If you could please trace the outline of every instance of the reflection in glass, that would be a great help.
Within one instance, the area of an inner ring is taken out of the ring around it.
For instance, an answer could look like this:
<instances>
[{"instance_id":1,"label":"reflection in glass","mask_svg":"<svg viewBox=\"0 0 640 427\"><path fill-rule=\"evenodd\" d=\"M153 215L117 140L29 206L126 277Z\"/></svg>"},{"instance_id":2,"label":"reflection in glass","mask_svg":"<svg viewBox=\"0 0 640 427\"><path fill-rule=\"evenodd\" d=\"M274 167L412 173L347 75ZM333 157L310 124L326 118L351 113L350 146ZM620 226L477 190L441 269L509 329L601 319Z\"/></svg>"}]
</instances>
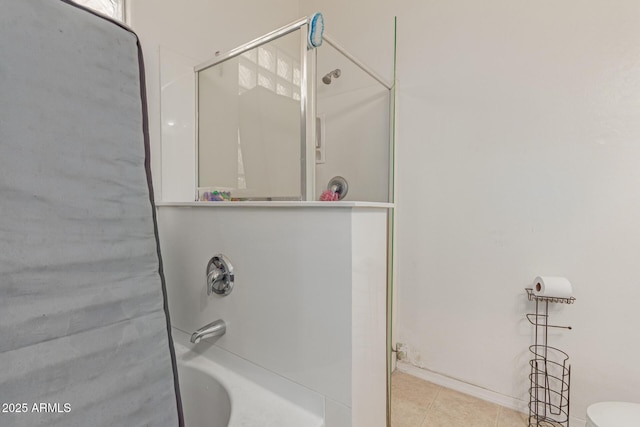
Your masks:
<instances>
[{"instance_id":1,"label":"reflection in glass","mask_svg":"<svg viewBox=\"0 0 640 427\"><path fill-rule=\"evenodd\" d=\"M199 72L198 77L198 187L201 198L205 192L231 192L231 199L254 199L297 200L301 199L301 185L300 62L301 30L297 31Z\"/></svg>"},{"instance_id":2,"label":"reflection in glass","mask_svg":"<svg viewBox=\"0 0 640 427\"><path fill-rule=\"evenodd\" d=\"M327 184L334 176L343 176L349 183L349 192L344 200L359 201L388 202L390 189L390 126L389 122L391 93L389 89L368 74L341 52L328 43L324 43L317 51L317 78L316 83L318 127L317 131L321 136L321 140L316 149L316 196L320 195L327 188ZM323 81L324 76L332 77Z\"/></svg>"}]
</instances>

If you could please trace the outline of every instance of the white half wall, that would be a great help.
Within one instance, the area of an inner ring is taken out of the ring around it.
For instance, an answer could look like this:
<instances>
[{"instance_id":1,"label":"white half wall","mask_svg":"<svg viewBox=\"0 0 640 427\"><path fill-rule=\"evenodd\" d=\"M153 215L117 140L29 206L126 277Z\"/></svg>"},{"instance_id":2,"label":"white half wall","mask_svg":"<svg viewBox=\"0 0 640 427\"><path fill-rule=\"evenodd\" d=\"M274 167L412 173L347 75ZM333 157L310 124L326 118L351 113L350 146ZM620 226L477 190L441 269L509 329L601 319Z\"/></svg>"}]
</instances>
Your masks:
<instances>
[{"instance_id":1,"label":"white half wall","mask_svg":"<svg viewBox=\"0 0 640 427\"><path fill-rule=\"evenodd\" d=\"M382 75L390 74L393 15L398 15L398 45L397 262L398 322L394 341L407 344L411 363L518 400L527 400L528 346L532 340L531 327L523 316L534 308L523 292L536 275L563 275L573 282L577 301L573 306L553 306L551 322L573 325L573 331L553 331L550 341L570 354L572 363L571 414L584 419L587 405L602 400L640 401L640 344L634 333L640 290L638 263L640 253L640 201L640 4L636 0L539 2L453 0L377 2L324 0L300 0L300 13L322 10L330 33Z\"/></svg>"},{"instance_id":2,"label":"white half wall","mask_svg":"<svg viewBox=\"0 0 640 427\"><path fill-rule=\"evenodd\" d=\"M228 326L225 335L214 341L217 346L322 395L324 400L326 427L383 427L386 422L386 249L387 207L350 207L341 202L308 204L244 206L228 202L211 203L199 202L190 206L158 206L158 220L171 322L174 327L189 334L214 320L223 319ZM233 264L236 283L228 296L206 295L206 267L210 257L224 253ZM202 345L212 345L208 339Z\"/></svg>"},{"instance_id":3,"label":"white half wall","mask_svg":"<svg viewBox=\"0 0 640 427\"><path fill-rule=\"evenodd\" d=\"M191 332L219 318L227 323L227 333L215 343L222 348L324 395L351 408L351 324L352 293L351 288L351 218L349 209L319 209L215 207L159 207L158 216L172 326L187 332ZM206 295L206 267L210 258L219 253L225 254L234 266L236 283L228 296Z\"/></svg>"},{"instance_id":4,"label":"white half wall","mask_svg":"<svg viewBox=\"0 0 640 427\"><path fill-rule=\"evenodd\" d=\"M386 361L386 319L387 303L386 299L387 265L387 213L381 209L353 210L351 223L352 249L352 343L352 387L353 427L381 427L386 425L387 388Z\"/></svg>"}]
</instances>

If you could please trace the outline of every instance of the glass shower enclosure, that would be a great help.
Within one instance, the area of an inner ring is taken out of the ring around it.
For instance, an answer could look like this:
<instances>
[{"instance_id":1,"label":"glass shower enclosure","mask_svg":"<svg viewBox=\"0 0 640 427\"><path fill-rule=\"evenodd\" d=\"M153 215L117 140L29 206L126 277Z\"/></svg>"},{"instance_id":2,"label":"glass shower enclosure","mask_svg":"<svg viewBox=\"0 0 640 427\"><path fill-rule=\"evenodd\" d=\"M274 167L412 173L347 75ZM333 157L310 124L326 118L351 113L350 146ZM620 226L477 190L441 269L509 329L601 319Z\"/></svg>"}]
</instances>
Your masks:
<instances>
[{"instance_id":1,"label":"glass shower enclosure","mask_svg":"<svg viewBox=\"0 0 640 427\"><path fill-rule=\"evenodd\" d=\"M306 201L317 200L334 177L343 177L348 183L348 191L344 200L378 202L392 202L393 133L392 126L394 87L383 79L326 35L318 48L309 43L310 18L302 18L195 67L196 77L196 136L196 200L287 200Z\"/></svg>"}]
</instances>

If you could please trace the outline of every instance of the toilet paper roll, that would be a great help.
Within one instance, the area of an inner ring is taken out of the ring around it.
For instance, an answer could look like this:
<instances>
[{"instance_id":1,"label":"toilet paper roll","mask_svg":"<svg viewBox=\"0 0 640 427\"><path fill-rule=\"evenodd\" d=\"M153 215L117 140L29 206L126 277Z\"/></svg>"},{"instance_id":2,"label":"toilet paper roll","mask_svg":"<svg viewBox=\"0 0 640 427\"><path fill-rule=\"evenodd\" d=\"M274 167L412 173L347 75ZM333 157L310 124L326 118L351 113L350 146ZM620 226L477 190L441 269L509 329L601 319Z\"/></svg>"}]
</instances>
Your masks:
<instances>
[{"instance_id":1,"label":"toilet paper roll","mask_svg":"<svg viewBox=\"0 0 640 427\"><path fill-rule=\"evenodd\" d=\"M563 277L543 276L539 276L534 279L533 286L533 293L538 296L561 298L569 298L573 296L572 286L568 279Z\"/></svg>"}]
</instances>

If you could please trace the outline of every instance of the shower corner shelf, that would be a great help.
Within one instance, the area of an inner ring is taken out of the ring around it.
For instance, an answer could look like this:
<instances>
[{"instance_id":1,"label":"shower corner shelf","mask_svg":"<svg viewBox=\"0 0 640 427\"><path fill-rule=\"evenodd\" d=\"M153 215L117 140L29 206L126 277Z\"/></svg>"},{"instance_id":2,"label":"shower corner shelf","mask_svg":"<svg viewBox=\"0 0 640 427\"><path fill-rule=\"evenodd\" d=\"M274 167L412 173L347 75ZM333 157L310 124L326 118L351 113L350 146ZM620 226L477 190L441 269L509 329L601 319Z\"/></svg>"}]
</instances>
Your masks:
<instances>
[{"instance_id":1,"label":"shower corner shelf","mask_svg":"<svg viewBox=\"0 0 640 427\"><path fill-rule=\"evenodd\" d=\"M529 415L528 422L528 427L569 427L569 409L571 368L568 354L557 348L550 346L548 342L548 328L572 329L571 326L550 325L548 321L549 317L549 303L555 303L574 304L575 297L565 298L548 297L535 295L532 288L525 288L528 300L535 302L535 313L526 314L526 318L535 328L534 337L535 343L529 347L533 357L530 361Z\"/></svg>"}]
</instances>

